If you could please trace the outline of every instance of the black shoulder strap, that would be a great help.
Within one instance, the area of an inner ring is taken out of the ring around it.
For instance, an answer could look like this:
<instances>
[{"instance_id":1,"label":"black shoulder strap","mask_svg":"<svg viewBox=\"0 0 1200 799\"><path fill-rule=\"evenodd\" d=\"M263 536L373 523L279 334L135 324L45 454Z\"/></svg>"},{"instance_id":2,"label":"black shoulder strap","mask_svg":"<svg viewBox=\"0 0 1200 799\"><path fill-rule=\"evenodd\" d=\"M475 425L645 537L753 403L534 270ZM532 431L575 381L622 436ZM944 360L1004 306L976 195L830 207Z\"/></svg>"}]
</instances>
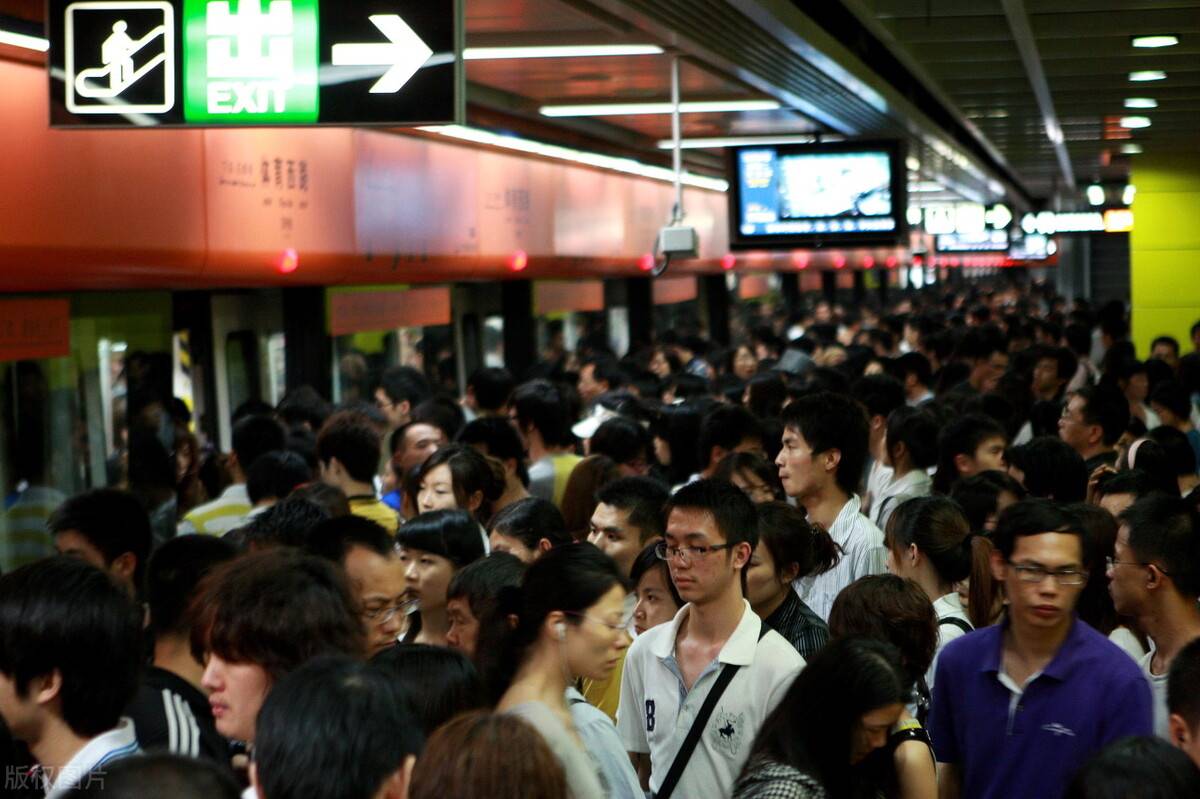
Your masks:
<instances>
[{"instance_id":1,"label":"black shoulder strap","mask_svg":"<svg viewBox=\"0 0 1200 799\"><path fill-rule=\"evenodd\" d=\"M973 627L967 622L957 617L946 617L938 620L938 626L949 625L959 628L965 633L969 633L973 631Z\"/></svg>"},{"instance_id":2,"label":"black shoulder strap","mask_svg":"<svg viewBox=\"0 0 1200 799\"><path fill-rule=\"evenodd\" d=\"M696 747L707 723L718 702L741 666L727 663L723 667L694 720L684 741L675 756L660 788L654 795L654 799L669 799L674 790ZM764 622L760 622L759 641L771 630Z\"/></svg>"}]
</instances>

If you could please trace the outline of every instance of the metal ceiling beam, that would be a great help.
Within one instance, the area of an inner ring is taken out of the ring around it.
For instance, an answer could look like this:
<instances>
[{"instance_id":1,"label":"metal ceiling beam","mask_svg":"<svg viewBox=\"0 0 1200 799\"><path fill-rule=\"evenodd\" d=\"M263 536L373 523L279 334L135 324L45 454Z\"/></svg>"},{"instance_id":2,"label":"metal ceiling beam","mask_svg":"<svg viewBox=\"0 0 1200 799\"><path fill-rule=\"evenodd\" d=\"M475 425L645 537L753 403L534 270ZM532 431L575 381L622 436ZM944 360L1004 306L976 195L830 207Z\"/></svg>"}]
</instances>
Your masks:
<instances>
[{"instance_id":1,"label":"metal ceiling beam","mask_svg":"<svg viewBox=\"0 0 1200 799\"><path fill-rule=\"evenodd\" d=\"M1070 191L1075 189L1075 179L1072 164L1066 148L1062 129L1059 123L1045 73L1023 0L1001 0L1002 6L1041 113L1046 134L1054 146L1056 157L1066 185Z\"/></svg>"}]
</instances>

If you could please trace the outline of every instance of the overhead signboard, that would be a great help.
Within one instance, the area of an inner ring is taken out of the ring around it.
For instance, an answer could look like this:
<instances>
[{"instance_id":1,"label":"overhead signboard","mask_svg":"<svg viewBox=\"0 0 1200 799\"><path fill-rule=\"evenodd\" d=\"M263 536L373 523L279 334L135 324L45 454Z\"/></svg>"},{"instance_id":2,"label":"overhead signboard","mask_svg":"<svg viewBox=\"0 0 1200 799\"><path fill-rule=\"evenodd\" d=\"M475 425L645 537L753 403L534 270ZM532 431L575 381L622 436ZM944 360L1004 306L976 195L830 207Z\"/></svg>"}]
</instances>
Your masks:
<instances>
[{"instance_id":1,"label":"overhead signboard","mask_svg":"<svg viewBox=\"0 0 1200 799\"><path fill-rule=\"evenodd\" d=\"M945 234L936 236L935 243L936 251L944 253L1001 252L1007 252L1009 248L1009 241L1008 234L1003 230L985 230L977 233L957 233Z\"/></svg>"},{"instance_id":2,"label":"overhead signboard","mask_svg":"<svg viewBox=\"0 0 1200 799\"><path fill-rule=\"evenodd\" d=\"M1037 233L1048 236L1066 233L1090 233L1097 232L1120 233L1132 231L1134 221L1133 212L1129 209L1111 209L1106 211L1072 212L1058 212L1044 211L1035 215L1031 213L1027 214L1022 218L1021 227L1027 234Z\"/></svg>"},{"instance_id":3,"label":"overhead signboard","mask_svg":"<svg viewBox=\"0 0 1200 799\"><path fill-rule=\"evenodd\" d=\"M356 0L62 0L49 0L47 14L52 126L112 126L413 125L463 122L462 0Z\"/></svg>"}]
</instances>

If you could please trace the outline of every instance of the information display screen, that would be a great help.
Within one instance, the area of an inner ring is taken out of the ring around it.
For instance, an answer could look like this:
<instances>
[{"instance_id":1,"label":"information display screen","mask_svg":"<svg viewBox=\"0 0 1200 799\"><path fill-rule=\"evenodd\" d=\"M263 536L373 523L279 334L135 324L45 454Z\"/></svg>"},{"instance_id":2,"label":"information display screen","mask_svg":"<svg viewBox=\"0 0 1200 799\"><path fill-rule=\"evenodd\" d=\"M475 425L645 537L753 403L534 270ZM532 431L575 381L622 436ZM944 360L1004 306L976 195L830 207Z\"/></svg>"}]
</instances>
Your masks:
<instances>
[{"instance_id":1,"label":"information display screen","mask_svg":"<svg viewBox=\"0 0 1200 799\"><path fill-rule=\"evenodd\" d=\"M811 246L899 241L905 232L905 184L899 143L841 143L818 145L744 147L732 151L731 238L734 246L745 248Z\"/></svg>"}]
</instances>

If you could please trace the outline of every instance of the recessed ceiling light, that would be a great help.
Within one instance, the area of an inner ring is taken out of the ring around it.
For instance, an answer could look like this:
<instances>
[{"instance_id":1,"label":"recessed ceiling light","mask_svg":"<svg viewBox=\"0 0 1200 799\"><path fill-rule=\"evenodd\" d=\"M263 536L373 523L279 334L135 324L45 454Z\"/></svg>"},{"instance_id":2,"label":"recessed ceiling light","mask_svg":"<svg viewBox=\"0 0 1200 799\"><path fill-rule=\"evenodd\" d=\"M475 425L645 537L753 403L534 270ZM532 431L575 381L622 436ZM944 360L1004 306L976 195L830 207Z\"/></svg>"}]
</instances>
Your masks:
<instances>
[{"instance_id":1,"label":"recessed ceiling light","mask_svg":"<svg viewBox=\"0 0 1200 799\"><path fill-rule=\"evenodd\" d=\"M1134 48L1157 48L1173 46L1179 43L1178 37L1174 35L1149 35L1132 37L1131 43Z\"/></svg>"},{"instance_id":2,"label":"recessed ceiling light","mask_svg":"<svg viewBox=\"0 0 1200 799\"><path fill-rule=\"evenodd\" d=\"M1124 107L1128 109L1153 109L1158 107L1158 101L1152 98L1138 97L1124 99Z\"/></svg>"},{"instance_id":3,"label":"recessed ceiling light","mask_svg":"<svg viewBox=\"0 0 1200 799\"><path fill-rule=\"evenodd\" d=\"M1127 155L1140 154L1144 151L1141 145L1134 143L1123 144L1120 150L1121 154Z\"/></svg>"},{"instance_id":4,"label":"recessed ceiling light","mask_svg":"<svg viewBox=\"0 0 1200 799\"><path fill-rule=\"evenodd\" d=\"M1086 195L1089 203L1094 206L1099 206L1104 204L1105 200L1105 192L1103 187L1098 184L1090 184L1086 190Z\"/></svg>"},{"instance_id":5,"label":"recessed ceiling light","mask_svg":"<svg viewBox=\"0 0 1200 799\"><path fill-rule=\"evenodd\" d=\"M1122 128L1133 129L1146 128L1151 125L1151 121L1148 117L1142 116L1127 116L1120 119L1120 124Z\"/></svg>"},{"instance_id":6,"label":"recessed ceiling light","mask_svg":"<svg viewBox=\"0 0 1200 799\"><path fill-rule=\"evenodd\" d=\"M1159 70L1142 70L1140 71L1134 71L1129 73L1129 80L1132 82L1146 82L1166 79L1166 72Z\"/></svg>"},{"instance_id":7,"label":"recessed ceiling light","mask_svg":"<svg viewBox=\"0 0 1200 799\"><path fill-rule=\"evenodd\" d=\"M540 113L545 116L558 117L632 115L667 114L672 113L672 104L668 102L642 102L640 103L606 103L567 105L552 105L540 107ZM728 100L724 101L695 101L680 103L680 113L719 113L762 110L777 110L782 106L774 100Z\"/></svg>"},{"instance_id":8,"label":"recessed ceiling light","mask_svg":"<svg viewBox=\"0 0 1200 799\"><path fill-rule=\"evenodd\" d=\"M0 30L0 44L2 44L43 52L47 51L49 46L48 40L42 37L34 36L7 30Z\"/></svg>"},{"instance_id":9,"label":"recessed ceiling light","mask_svg":"<svg viewBox=\"0 0 1200 799\"><path fill-rule=\"evenodd\" d=\"M760 136L734 136L681 139L680 145L681 149L709 149L744 146L763 146L787 144L806 144L818 142L818 137L811 134L799 134L797 135ZM657 141L657 148L669 150L674 148L674 142L670 139ZM821 137L821 141L838 141L840 137L827 135Z\"/></svg>"},{"instance_id":10,"label":"recessed ceiling light","mask_svg":"<svg viewBox=\"0 0 1200 799\"><path fill-rule=\"evenodd\" d=\"M1136 193L1136 186L1133 184L1127 184L1124 189L1122 195L1122 201L1124 205L1129 206L1133 204Z\"/></svg>"}]
</instances>

